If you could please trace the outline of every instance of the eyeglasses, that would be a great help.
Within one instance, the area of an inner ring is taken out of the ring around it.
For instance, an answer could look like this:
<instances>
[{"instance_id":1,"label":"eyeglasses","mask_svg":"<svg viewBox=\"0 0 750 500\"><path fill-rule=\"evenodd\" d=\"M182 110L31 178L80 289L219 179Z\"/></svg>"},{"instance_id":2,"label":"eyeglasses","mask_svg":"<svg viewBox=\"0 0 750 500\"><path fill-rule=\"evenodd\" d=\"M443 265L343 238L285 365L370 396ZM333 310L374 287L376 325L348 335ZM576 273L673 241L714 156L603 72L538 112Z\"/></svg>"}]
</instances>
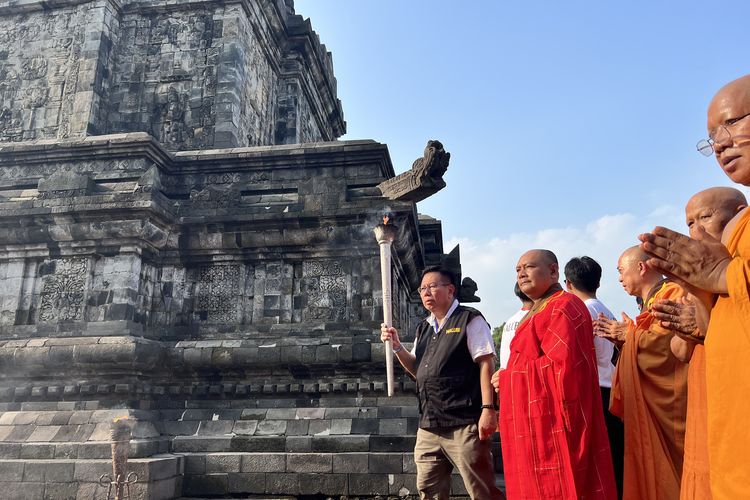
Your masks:
<instances>
[{"instance_id":1,"label":"eyeglasses","mask_svg":"<svg viewBox=\"0 0 750 500\"><path fill-rule=\"evenodd\" d=\"M418 288L417 290L420 295L429 290L430 294L434 293L437 289L438 288L442 286L448 286L448 284L442 283L431 283L423 287Z\"/></svg>"},{"instance_id":2,"label":"eyeglasses","mask_svg":"<svg viewBox=\"0 0 750 500\"><path fill-rule=\"evenodd\" d=\"M750 113L738 117L730 119L723 124L720 125L710 134L708 139L703 139L696 144L696 147L699 152L705 156L710 156L715 152L714 145L717 142L721 143L732 138L729 128L750 115Z\"/></svg>"}]
</instances>

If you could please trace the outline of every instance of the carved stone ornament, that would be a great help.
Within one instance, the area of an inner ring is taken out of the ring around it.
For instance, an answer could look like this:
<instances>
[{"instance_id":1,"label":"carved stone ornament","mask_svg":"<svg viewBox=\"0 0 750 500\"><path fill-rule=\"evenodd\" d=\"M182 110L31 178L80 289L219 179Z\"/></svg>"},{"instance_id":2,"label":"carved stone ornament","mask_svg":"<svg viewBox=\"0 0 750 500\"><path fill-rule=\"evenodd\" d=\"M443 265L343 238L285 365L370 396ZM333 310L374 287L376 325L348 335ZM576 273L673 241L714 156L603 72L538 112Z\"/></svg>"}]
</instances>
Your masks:
<instances>
[{"instance_id":1,"label":"carved stone ornament","mask_svg":"<svg viewBox=\"0 0 750 500\"><path fill-rule=\"evenodd\" d=\"M458 299L460 303L471 303L480 302L481 298L476 295L478 289L478 285L474 280L469 277L465 277L462 281L458 294Z\"/></svg>"},{"instance_id":2,"label":"carved stone ornament","mask_svg":"<svg viewBox=\"0 0 750 500\"><path fill-rule=\"evenodd\" d=\"M413 162L411 170L378 184L381 194L391 200L418 202L423 200L445 187L446 183L442 178L448 167L451 154L445 151L441 142L436 140L429 140L425 149L423 157L419 158Z\"/></svg>"}]
</instances>

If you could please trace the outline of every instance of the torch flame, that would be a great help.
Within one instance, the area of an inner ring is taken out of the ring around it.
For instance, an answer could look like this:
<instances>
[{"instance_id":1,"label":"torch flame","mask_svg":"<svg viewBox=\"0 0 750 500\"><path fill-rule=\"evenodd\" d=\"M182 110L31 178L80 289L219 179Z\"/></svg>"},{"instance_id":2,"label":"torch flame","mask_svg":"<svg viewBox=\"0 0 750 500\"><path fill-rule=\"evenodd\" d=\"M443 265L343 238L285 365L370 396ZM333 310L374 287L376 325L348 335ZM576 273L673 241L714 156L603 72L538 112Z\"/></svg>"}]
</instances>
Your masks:
<instances>
[{"instance_id":1,"label":"torch flame","mask_svg":"<svg viewBox=\"0 0 750 500\"><path fill-rule=\"evenodd\" d=\"M386 225L387 225L390 219L388 215L384 215L383 218L383 224Z\"/></svg>"}]
</instances>

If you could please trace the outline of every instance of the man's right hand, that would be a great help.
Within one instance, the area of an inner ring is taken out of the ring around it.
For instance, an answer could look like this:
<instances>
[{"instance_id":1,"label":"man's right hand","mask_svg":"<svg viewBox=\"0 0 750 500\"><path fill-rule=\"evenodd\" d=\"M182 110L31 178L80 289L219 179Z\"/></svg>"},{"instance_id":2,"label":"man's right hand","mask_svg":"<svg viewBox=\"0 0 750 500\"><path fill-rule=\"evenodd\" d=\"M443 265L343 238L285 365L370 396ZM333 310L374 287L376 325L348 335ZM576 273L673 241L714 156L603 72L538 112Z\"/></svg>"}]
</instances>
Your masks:
<instances>
[{"instance_id":1,"label":"man's right hand","mask_svg":"<svg viewBox=\"0 0 750 500\"><path fill-rule=\"evenodd\" d=\"M624 343L629 324L633 322L623 311L622 316L623 321L619 322L615 320L608 319L607 317L600 313L598 318L593 323L594 334L599 337L609 340L620 347Z\"/></svg>"},{"instance_id":2,"label":"man's right hand","mask_svg":"<svg viewBox=\"0 0 750 500\"><path fill-rule=\"evenodd\" d=\"M383 323L381 326L381 341L384 342L388 341L392 341L392 348L397 350L401 345L398 334L398 331L393 327L388 327Z\"/></svg>"}]
</instances>

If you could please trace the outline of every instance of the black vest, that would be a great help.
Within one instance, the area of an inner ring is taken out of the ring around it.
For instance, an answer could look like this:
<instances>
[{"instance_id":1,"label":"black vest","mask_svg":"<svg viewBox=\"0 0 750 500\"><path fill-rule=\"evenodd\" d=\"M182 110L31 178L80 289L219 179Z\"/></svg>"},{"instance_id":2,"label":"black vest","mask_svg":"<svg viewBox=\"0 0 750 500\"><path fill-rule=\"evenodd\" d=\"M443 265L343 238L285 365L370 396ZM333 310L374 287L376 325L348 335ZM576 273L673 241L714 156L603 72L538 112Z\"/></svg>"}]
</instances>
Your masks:
<instances>
[{"instance_id":1,"label":"black vest","mask_svg":"<svg viewBox=\"0 0 750 500\"><path fill-rule=\"evenodd\" d=\"M483 315L477 310L459 305L446 321L441 330L437 334L430 322L424 321L419 324L416 331L416 377L420 408L420 416L419 427L425 429L456 426L477 423L481 412L482 399L479 372L479 367L472 358L468 348L466 333L466 327L473 318Z\"/></svg>"}]
</instances>

